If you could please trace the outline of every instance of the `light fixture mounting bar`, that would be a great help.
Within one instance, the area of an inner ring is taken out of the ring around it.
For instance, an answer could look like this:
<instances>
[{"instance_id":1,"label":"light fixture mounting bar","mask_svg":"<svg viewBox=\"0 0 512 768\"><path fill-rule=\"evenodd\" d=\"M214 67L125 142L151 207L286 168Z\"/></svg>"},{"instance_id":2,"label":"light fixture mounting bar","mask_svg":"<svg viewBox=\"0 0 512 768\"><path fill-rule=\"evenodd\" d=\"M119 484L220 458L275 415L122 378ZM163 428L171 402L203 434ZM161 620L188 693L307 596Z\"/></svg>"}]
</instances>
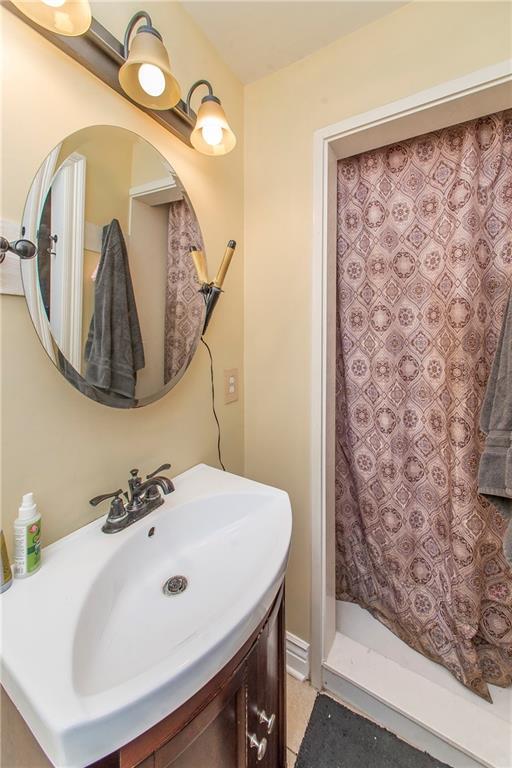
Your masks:
<instances>
[{"instance_id":1,"label":"light fixture mounting bar","mask_svg":"<svg viewBox=\"0 0 512 768\"><path fill-rule=\"evenodd\" d=\"M143 107L127 97L119 83L118 72L124 61L124 45L94 18L88 31L83 35L76 37L64 37L47 30L33 22L8 0L1 3L6 9L80 64L106 84L156 121L163 127L191 147L190 136L196 121L196 113L187 110L187 104L182 100L172 109L158 111Z\"/></svg>"}]
</instances>

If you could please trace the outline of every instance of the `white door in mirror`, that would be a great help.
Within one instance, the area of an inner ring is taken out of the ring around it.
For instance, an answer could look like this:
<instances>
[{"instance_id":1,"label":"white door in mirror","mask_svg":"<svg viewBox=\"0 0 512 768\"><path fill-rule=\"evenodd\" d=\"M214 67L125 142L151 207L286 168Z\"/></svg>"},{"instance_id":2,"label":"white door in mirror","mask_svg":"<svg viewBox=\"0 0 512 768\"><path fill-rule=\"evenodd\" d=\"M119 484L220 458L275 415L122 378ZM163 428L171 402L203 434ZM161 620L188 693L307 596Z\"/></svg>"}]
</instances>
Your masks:
<instances>
[{"instance_id":1,"label":"white door in mirror","mask_svg":"<svg viewBox=\"0 0 512 768\"><path fill-rule=\"evenodd\" d=\"M78 373L82 373L82 341L83 263L84 255L86 158L75 151L62 163L53 180L51 190L51 220L50 285L51 309L49 320L52 334L60 350Z\"/></svg>"}]
</instances>

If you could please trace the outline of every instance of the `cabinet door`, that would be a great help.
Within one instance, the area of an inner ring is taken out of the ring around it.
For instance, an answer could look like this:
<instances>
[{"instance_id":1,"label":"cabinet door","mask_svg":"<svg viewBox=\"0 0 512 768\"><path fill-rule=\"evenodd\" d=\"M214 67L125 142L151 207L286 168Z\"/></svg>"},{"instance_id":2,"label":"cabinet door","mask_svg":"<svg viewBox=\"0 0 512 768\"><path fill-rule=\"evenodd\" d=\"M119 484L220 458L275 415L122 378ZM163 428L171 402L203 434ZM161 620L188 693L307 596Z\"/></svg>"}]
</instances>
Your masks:
<instances>
[{"instance_id":1,"label":"cabinet door","mask_svg":"<svg viewBox=\"0 0 512 768\"><path fill-rule=\"evenodd\" d=\"M285 733L285 699L284 638L283 603L280 604L270 617L248 662L247 701L248 768L284 768L286 764ZM254 737L254 746L250 746L250 737ZM261 745L266 740L266 749Z\"/></svg>"},{"instance_id":2,"label":"cabinet door","mask_svg":"<svg viewBox=\"0 0 512 768\"><path fill-rule=\"evenodd\" d=\"M219 680L215 678L208 685L211 689L206 693L210 701L205 705L193 697L179 710L120 750L119 768L187 768L246 768L246 683L247 663L246 656L242 654L242 660L230 675Z\"/></svg>"},{"instance_id":3,"label":"cabinet door","mask_svg":"<svg viewBox=\"0 0 512 768\"><path fill-rule=\"evenodd\" d=\"M285 730L284 611L283 588L281 588L265 624L257 629L227 666L202 689L177 710L115 753L116 765L102 765L96 768L286 768ZM249 746L248 733L261 745L263 739L265 749ZM272 730L264 717L272 722Z\"/></svg>"},{"instance_id":4,"label":"cabinet door","mask_svg":"<svg viewBox=\"0 0 512 768\"><path fill-rule=\"evenodd\" d=\"M241 687L229 698L213 720L208 725L183 752L176 757L176 742L164 746L154 753L154 768L245 768L245 690Z\"/></svg>"}]
</instances>

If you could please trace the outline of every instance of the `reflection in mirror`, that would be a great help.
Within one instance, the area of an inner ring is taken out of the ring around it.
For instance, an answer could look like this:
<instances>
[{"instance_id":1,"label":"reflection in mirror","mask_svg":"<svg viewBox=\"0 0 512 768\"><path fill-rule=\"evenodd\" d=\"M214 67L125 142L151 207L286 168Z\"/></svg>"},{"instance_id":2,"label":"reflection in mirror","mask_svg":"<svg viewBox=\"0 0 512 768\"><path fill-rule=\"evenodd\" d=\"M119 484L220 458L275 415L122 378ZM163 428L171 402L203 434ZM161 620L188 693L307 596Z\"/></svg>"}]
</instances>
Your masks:
<instances>
[{"instance_id":1,"label":"reflection in mirror","mask_svg":"<svg viewBox=\"0 0 512 768\"><path fill-rule=\"evenodd\" d=\"M131 132L114 126L93 126L72 134L49 154L35 177L27 201L23 221L25 236L38 243L37 258L21 265L27 303L37 333L51 359L74 386L90 398L113 407L129 408L144 405L157 399L176 384L192 360L204 323L204 302L188 248L204 249L199 225L182 184L165 159L150 144Z\"/></svg>"}]
</instances>

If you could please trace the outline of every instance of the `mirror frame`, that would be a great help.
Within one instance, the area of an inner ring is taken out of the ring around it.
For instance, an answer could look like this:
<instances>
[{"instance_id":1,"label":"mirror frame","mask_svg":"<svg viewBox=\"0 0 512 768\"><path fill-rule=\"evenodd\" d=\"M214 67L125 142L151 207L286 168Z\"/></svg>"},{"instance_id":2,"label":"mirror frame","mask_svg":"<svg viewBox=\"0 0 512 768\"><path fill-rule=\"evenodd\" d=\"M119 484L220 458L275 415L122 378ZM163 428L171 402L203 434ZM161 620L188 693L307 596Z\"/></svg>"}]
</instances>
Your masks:
<instances>
[{"instance_id":1,"label":"mirror frame","mask_svg":"<svg viewBox=\"0 0 512 768\"><path fill-rule=\"evenodd\" d=\"M88 384L83 376L78 373L60 350L52 335L49 321L42 299L39 281L38 258L19 261L21 277L27 308L36 334L47 355L58 371L72 388L94 402L104 406L124 410L130 410L151 404L165 396L181 379L192 362L202 337L206 318L206 302L204 302L198 328L197 339L192 353L186 365L154 394L137 399L134 403L129 405L109 403L90 396L75 383L69 379L59 362L60 355L86 387L95 388ZM64 159L57 169L57 163L62 144L73 136L90 128L113 128L130 134L151 147L166 166L170 176L177 180L183 193L183 197L195 218L202 238L199 221L189 196L183 184L166 157L149 141L135 132L118 125L106 124L99 125L95 124L81 128L65 137L49 152L40 165L31 184L24 207L22 222L22 236L37 244L39 223L44 205L57 171L61 169L69 158Z\"/></svg>"}]
</instances>

